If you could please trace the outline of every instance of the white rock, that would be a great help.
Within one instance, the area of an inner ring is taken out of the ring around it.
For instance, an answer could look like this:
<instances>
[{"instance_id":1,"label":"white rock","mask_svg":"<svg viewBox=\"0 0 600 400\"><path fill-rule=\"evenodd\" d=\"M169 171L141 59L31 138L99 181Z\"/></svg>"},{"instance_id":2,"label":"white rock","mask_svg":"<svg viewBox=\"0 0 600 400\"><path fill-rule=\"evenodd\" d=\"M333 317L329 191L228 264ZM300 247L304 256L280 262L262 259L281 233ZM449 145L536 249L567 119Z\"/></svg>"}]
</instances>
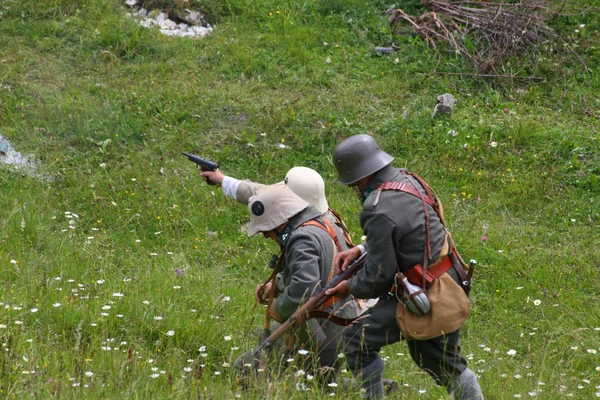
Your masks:
<instances>
[{"instance_id":1,"label":"white rock","mask_svg":"<svg viewBox=\"0 0 600 400\"><path fill-rule=\"evenodd\" d=\"M140 26L147 28L155 24L155 21L151 19L145 19L140 22Z\"/></svg>"},{"instance_id":2,"label":"white rock","mask_svg":"<svg viewBox=\"0 0 600 400\"><path fill-rule=\"evenodd\" d=\"M187 18L189 22L194 24L198 24L202 22L202 18L200 13L196 11L185 10L189 12Z\"/></svg>"},{"instance_id":3,"label":"white rock","mask_svg":"<svg viewBox=\"0 0 600 400\"><path fill-rule=\"evenodd\" d=\"M212 29L200 26L194 26L190 28L200 37L202 37L208 35L212 30Z\"/></svg>"},{"instance_id":4,"label":"white rock","mask_svg":"<svg viewBox=\"0 0 600 400\"><path fill-rule=\"evenodd\" d=\"M158 14L156 18L156 22L160 25L164 20L168 19L168 15L165 13L162 12Z\"/></svg>"},{"instance_id":5,"label":"white rock","mask_svg":"<svg viewBox=\"0 0 600 400\"><path fill-rule=\"evenodd\" d=\"M175 36L179 33L177 31L168 29L160 29L160 32L168 36Z\"/></svg>"},{"instance_id":6,"label":"white rock","mask_svg":"<svg viewBox=\"0 0 600 400\"><path fill-rule=\"evenodd\" d=\"M160 24L161 31L162 30L174 30L178 28L178 24L173 21L169 19L164 19Z\"/></svg>"}]
</instances>

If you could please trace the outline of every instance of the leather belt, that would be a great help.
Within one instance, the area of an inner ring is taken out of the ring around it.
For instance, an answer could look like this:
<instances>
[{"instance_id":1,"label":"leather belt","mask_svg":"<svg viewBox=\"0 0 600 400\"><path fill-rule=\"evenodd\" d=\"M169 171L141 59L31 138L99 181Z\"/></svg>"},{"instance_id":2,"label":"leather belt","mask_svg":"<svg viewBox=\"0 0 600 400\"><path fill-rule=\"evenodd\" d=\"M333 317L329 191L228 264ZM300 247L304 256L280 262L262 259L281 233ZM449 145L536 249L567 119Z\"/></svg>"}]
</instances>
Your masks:
<instances>
[{"instance_id":1,"label":"leather belt","mask_svg":"<svg viewBox=\"0 0 600 400\"><path fill-rule=\"evenodd\" d=\"M441 261L427 269L426 284L427 286L431 285L433 281L448 271L452 266L452 262L450 256L444 256ZM417 265L405 272L404 273L409 282L422 288L423 278L423 272L422 267L419 263ZM397 287L395 282L390 289L390 293L396 293Z\"/></svg>"}]
</instances>

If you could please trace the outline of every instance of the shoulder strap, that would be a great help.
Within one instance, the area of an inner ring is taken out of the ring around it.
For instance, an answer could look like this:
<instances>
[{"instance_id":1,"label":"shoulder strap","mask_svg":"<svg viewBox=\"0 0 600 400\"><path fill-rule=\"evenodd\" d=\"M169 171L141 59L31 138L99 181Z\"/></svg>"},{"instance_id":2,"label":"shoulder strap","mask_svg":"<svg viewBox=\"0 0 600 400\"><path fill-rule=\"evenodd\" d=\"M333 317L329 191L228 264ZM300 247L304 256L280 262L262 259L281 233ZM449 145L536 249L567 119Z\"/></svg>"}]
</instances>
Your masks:
<instances>
[{"instance_id":1,"label":"shoulder strap","mask_svg":"<svg viewBox=\"0 0 600 400\"><path fill-rule=\"evenodd\" d=\"M321 224L318 220L310 220L300 225L301 226L316 226L328 233L330 237L334 243L334 252L331 266L329 275L327 280L327 284L331 281L334 275L335 269L334 263L337 253L343 251L340 244L332 224L326 219L322 217L322 219L325 224ZM333 296L323 304L320 308L321 311L331 306L335 303L340 300L338 297ZM314 318L313 316L308 318Z\"/></svg>"},{"instance_id":2,"label":"shoulder strap","mask_svg":"<svg viewBox=\"0 0 600 400\"><path fill-rule=\"evenodd\" d=\"M442 205L437 196L431 188L421 177L416 174L407 171L407 174L415 178L421 185L425 190L427 194L428 198L432 203L432 206L439 218L443 226L446 227L446 225L443 216L443 209Z\"/></svg>"},{"instance_id":3,"label":"shoulder strap","mask_svg":"<svg viewBox=\"0 0 600 400\"><path fill-rule=\"evenodd\" d=\"M271 317L269 311L272 304L274 300L275 289L276 283L276 277L281 268L283 262L285 257L285 246L283 246L277 260L276 266L274 268L270 276L267 280L263 285L263 288L270 280L271 284L271 290L267 304L265 321L264 330L269 332L270 328L270 323Z\"/></svg>"},{"instance_id":4,"label":"shoulder strap","mask_svg":"<svg viewBox=\"0 0 600 400\"><path fill-rule=\"evenodd\" d=\"M428 204L435 208L434 206L434 202L431 198L427 197L423 198L420 192L416 188L409 186L405 183L395 182L385 182L377 187L377 189L385 190L389 190L402 191L410 194L416 197L421 198Z\"/></svg>"},{"instance_id":5,"label":"shoulder strap","mask_svg":"<svg viewBox=\"0 0 600 400\"><path fill-rule=\"evenodd\" d=\"M342 230L345 242L350 248L355 247L353 243L348 230L340 215L334 210L330 208L327 210L334 216L336 223L337 226Z\"/></svg>"},{"instance_id":6,"label":"shoulder strap","mask_svg":"<svg viewBox=\"0 0 600 400\"><path fill-rule=\"evenodd\" d=\"M305 222L298 227L307 226L316 226L325 231L330 237L333 241L336 247L339 252L343 251L343 250L334 229L332 224L326 219L322 218L324 224L314 219Z\"/></svg>"},{"instance_id":7,"label":"shoulder strap","mask_svg":"<svg viewBox=\"0 0 600 400\"><path fill-rule=\"evenodd\" d=\"M377 189L386 190L393 190L405 192L421 199L423 205L425 218L425 240L424 259L422 264L423 274L422 288L426 288L426 282L428 262L431 257L430 230L430 217L427 208L427 203L431 206L439 217L442 224L445 228L445 225L442 217L439 213L439 208L436 204L436 200L430 188L421 178L414 174L407 172L408 175L414 177L423 187L427 195L424 197L411 181L412 187L407 185L406 183L394 182L386 182L378 186Z\"/></svg>"}]
</instances>

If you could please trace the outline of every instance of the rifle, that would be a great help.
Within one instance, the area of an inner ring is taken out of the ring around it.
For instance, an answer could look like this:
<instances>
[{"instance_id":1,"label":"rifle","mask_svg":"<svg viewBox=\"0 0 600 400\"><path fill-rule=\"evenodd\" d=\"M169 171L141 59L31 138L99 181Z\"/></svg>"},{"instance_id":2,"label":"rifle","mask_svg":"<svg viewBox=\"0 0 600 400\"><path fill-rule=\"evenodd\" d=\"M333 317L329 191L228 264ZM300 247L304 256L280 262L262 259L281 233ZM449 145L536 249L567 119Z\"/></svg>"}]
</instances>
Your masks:
<instances>
[{"instance_id":1,"label":"rifle","mask_svg":"<svg viewBox=\"0 0 600 400\"><path fill-rule=\"evenodd\" d=\"M188 157L189 160L199 165L202 171L214 171L220 168L218 164L208 160L202 158L191 153L183 152L182 154ZM210 185L216 184L210 180L211 179L206 178L207 183Z\"/></svg>"},{"instance_id":2,"label":"rifle","mask_svg":"<svg viewBox=\"0 0 600 400\"><path fill-rule=\"evenodd\" d=\"M326 291L336 286L343 281L347 280L354 276L363 268L366 258L367 253L365 252L349 266L347 269L336 276L322 289L313 296L305 303L301 307L262 342L253 352L253 357L269 347L292 328L299 325L304 322L310 313L320 309L332 296L326 294Z\"/></svg>"}]
</instances>

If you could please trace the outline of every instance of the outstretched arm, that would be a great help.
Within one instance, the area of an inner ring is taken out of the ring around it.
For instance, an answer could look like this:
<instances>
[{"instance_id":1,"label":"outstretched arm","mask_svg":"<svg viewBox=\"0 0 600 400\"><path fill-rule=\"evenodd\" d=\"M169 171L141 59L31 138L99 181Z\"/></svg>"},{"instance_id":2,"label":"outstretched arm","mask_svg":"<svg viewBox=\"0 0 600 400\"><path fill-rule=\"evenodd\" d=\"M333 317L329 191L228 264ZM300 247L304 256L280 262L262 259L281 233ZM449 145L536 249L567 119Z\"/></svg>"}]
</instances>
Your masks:
<instances>
[{"instance_id":1,"label":"outstretched arm","mask_svg":"<svg viewBox=\"0 0 600 400\"><path fill-rule=\"evenodd\" d=\"M201 175L205 180L208 183L209 180L213 182L216 186L222 187L223 179L224 181L225 176L219 169L213 170L215 171L203 170L201 168Z\"/></svg>"}]
</instances>

